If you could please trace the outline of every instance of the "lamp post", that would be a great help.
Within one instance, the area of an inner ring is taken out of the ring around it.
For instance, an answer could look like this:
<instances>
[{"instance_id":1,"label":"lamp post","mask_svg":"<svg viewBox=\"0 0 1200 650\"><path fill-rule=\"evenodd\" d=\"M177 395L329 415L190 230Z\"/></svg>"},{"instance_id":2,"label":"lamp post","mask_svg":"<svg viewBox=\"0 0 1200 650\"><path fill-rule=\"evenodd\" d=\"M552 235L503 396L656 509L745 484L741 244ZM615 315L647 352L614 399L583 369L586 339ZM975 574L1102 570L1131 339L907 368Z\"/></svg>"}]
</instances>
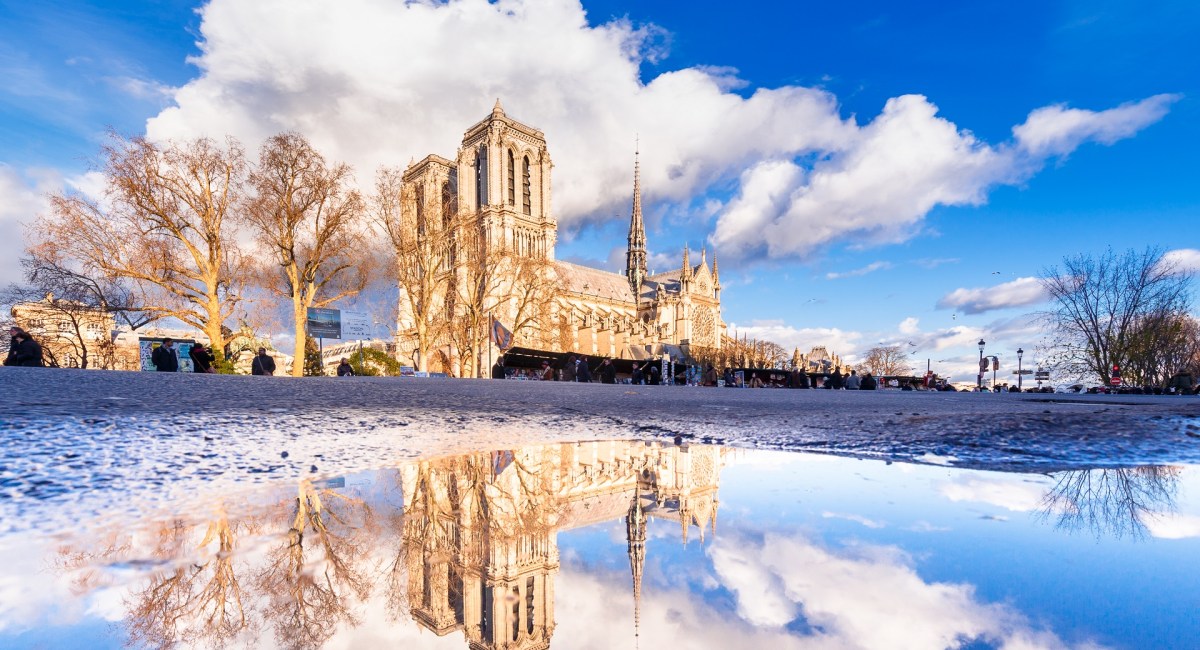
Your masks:
<instances>
[{"instance_id":1,"label":"lamp post","mask_svg":"<svg viewBox=\"0 0 1200 650\"><path fill-rule=\"evenodd\" d=\"M1018 392L1022 392L1022 381L1023 377L1022 372L1022 367L1023 349L1019 347L1017 351L1018 361Z\"/></svg>"},{"instance_id":2,"label":"lamp post","mask_svg":"<svg viewBox=\"0 0 1200 650\"><path fill-rule=\"evenodd\" d=\"M983 352L985 348L985 342L982 337L978 343L979 353L979 370L977 376L977 390L982 392L982 381L984 373L984 365Z\"/></svg>"}]
</instances>

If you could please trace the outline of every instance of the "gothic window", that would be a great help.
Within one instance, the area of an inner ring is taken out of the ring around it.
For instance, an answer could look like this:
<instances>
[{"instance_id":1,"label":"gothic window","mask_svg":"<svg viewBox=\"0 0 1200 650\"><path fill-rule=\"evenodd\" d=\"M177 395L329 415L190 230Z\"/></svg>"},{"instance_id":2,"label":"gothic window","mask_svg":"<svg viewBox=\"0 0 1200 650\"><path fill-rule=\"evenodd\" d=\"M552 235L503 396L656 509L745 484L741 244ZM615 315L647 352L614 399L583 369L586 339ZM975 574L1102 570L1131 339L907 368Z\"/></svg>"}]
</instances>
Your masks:
<instances>
[{"instance_id":1,"label":"gothic window","mask_svg":"<svg viewBox=\"0 0 1200 650\"><path fill-rule=\"evenodd\" d=\"M417 184L415 188L416 192L415 203L418 236L425 234L425 194L423 184Z\"/></svg>"},{"instance_id":2,"label":"gothic window","mask_svg":"<svg viewBox=\"0 0 1200 650\"><path fill-rule=\"evenodd\" d=\"M715 346L715 320L712 311L707 308L701 308L696 312L693 327L693 333L696 344L702 346Z\"/></svg>"},{"instance_id":3,"label":"gothic window","mask_svg":"<svg viewBox=\"0 0 1200 650\"><path fill-rule=\"evenodd\" d=\"M523 157L523 212L527 215L531 215L531 190L530 167L530 162L528 156Z\"/></svg>"},{"instance_id":4,"label":"gothic window","mask_svg":"<svg viewBox=\"0 0 1200 650\"><path fill-rule=\"evenodd\" d=\"M488 175L487 150L485 146L481 146L477 152L475 168L476 180L476 208L478 209L488 205L488 198L487 194L488 186Z\"/></svg>"},{"instance_id":5,"label":"gothic window","mask_svg":"<svg viewBox=\"0 0 1200 650\"><path fill-rule=\"evenodd\" d=\"M507 161L508 167L507 183L508 197L507 201L509 205L515 205L515 164L513 151L509 148Z\"/></svg>"},{"instance_id":6,"label":"gothic window","mask_svg":"<svg viewBox=\"0 0 1200 650\"><path fill-rule=\"evenodd\" d=\"M443 182L441 190L441 203L443 226L445 226L457 212L457 194L453 178L452 181Z\"/></svg>"}]
</instances>

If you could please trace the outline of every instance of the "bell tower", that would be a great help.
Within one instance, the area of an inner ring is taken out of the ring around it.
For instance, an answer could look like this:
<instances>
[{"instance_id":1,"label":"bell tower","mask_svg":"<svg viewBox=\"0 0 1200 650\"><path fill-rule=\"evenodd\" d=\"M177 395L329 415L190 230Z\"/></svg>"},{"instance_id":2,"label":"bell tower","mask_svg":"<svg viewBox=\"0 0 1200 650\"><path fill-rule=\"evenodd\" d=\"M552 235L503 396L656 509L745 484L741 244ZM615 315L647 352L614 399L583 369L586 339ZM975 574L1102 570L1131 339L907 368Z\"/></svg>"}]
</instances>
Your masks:
<instances>
[{"instance_id":1,"label":"bell tower","mask_svg":"<svg viewBox=\"0 0 1200 650\"><path fill-rule=\"evenodd\" d=\"M458 185L458 204L462 210L475 215L488 247L503 247L525 257L553 259L557 228L551 206L551 176L552 164L543 132L508 117L498 98L490 114L465 132L457 157Z\"/></svg>"}]
</instances>

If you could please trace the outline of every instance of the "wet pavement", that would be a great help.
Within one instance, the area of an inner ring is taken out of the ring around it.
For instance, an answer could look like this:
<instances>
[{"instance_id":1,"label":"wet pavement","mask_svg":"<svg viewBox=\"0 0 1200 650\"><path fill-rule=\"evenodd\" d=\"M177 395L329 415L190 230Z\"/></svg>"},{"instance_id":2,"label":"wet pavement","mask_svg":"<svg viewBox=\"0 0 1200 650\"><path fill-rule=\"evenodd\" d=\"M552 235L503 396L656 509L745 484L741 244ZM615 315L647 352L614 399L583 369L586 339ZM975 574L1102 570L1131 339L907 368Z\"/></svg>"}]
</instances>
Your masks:
<instances>
[{"instance_id":1,"label":"wet pavement","mask_svg":"<svg viewBox=\"0 0 1200 650\"><path fill-rule=\"evenodd\" d=\"M1200 549L1200 467L1187 465L1087 469L1042 473L997 472L683 443L621 440L520 446L402 462L344 476L230 492L190 509L43 538L27 535L4 537L0 646L7 648L229 647L272 648L887 648L1194 648L1200 644L1195 556Z\"/></svg>"},{"instance_id":2,"label":"wet pavement","mask_svg":"<svg viewBox=\"0 0 1200 650\"><path fill-rule=\"evenodd\" d=\"M330 647L499 648L740 647L756 643L786 648L1200 647L1195 571L1200 525L1200 398L714 389L429 379L298 379L62 371L0 368L0 547L8 561L0 573L0 647Z\"/></svg>"}]
</instances>

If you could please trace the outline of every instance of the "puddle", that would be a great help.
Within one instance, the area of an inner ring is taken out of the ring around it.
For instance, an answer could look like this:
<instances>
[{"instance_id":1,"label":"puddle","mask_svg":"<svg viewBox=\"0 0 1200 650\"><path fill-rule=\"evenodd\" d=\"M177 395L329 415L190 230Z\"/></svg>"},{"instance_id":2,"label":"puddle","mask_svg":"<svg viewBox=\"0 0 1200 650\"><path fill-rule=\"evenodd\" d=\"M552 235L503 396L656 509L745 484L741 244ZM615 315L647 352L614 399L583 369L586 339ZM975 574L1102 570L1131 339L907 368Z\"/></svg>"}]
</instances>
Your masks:
<instances>
[{"instance_id":1,"label":"puddle","mask_svg":"<svg viewBox=\"0 0 1200 650\"><path fill-rule=\"evenodd\" d=\"M541 445L420 460L322 481L306 481L243 492L194 510L138 522L113 521L51 538L24 531L0 538L0 648L242 647L319 648L888 648L1199 648L1200 467L1154 466L1027 474L664 442L615 441Z\"/></svg>"}]
</instances>

